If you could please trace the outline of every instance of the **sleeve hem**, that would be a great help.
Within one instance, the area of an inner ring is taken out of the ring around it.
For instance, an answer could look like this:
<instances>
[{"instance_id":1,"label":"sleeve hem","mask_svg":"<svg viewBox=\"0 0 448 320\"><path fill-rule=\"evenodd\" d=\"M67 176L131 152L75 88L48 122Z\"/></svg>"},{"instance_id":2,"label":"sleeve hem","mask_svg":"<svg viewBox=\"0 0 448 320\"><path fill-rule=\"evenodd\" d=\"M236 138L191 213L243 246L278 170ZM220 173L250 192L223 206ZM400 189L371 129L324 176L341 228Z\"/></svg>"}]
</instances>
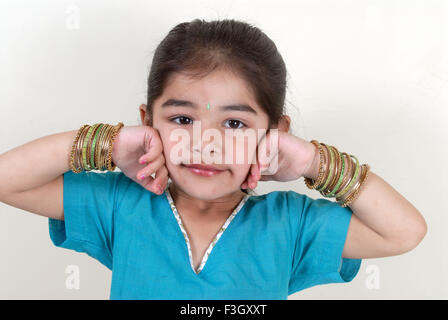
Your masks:
<instances>
[{"instance_id":1,"label":"sleeve hem","mask_svg":"<svg viewBox=\"0 0 448 320\"><path fill-rule=\"evenodd\" d=\"M360 268L362 260L360 259L348 259L342 258L342 269L338 272L333 272L322 274L309 274L294 278L291 280L293 284L288 289L288 295L295 293L304 289L318 285L336 283L347 283L353 280L357 274ZM304 282L306 281L306 287L302 287L304 286L300 284Z\"/></svg>"},{"instance_id":2,"label":"sleeve hem","mask_svg":"<svg viewBox=\"0 0 448 320\"><path fill-rule=\"evenodd\" d=\"M86 253L90 256L96 259L105 266L112 271L112 258L109 254L105 254L108 249L98 245L87 240L82 239L73 237L73 231L71 236L66 235L65 225L64 221L55 219L49 218L49 230L50 238L53 244L57 247L74 250L81 253Z\"/></svg>"}]
</instances>

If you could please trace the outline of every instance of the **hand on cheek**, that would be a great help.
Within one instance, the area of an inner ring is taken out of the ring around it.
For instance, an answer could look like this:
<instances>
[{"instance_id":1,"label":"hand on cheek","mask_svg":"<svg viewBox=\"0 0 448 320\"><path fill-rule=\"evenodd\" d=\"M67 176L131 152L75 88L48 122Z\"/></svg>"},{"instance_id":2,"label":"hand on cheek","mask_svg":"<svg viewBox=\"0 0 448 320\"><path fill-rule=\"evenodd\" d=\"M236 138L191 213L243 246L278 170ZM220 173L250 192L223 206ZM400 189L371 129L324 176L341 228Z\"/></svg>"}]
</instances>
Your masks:
<instances>
[{"instance_id":1,"label":"hand on cheek","mask_svg":"<svg viewBox=\"0 0 448 320\"><path fill-rule=\"evenodd\" d=\"M269 135L262 138L263 144L259 144L256 151L257 159L255 164L251 164L246 180L242 183L241 188L244 189L250 188L251 189L255 189L259 181L269 181L266 179L261 176L261 172L269 167L269 162L266 164L260 162L260 159L265 159L265 157L261 157L262 154L266 154L266 139L269 139Z\"/></svg>"},{"instance_id":2,"label":"hand on cheek","mask_svg":"<svg viewBox=\"0 0 448 320\"><path fill-rule=\"evenodd\" d=\"M249 171L248 176L247 176L245 181L241 184L241 188L244 189L250 188L251 189L255 189L257 185L257 184L261 177L260 168L258 161L256 164L252 164Z\"/></svg>"}]
</instances>

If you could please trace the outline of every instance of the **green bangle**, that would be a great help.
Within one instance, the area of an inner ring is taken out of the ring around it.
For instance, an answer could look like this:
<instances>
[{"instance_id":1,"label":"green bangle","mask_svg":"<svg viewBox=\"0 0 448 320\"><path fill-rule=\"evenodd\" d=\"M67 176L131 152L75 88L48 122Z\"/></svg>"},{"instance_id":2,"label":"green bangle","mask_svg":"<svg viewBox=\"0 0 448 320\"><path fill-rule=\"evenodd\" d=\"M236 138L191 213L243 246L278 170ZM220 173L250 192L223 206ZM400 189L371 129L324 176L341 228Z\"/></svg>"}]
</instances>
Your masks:
<instances>
[{"instance_id":1,"label":"green bangle","mask_svg":"<svg viewBox=\"0 0 448 320\"><path fill-rule=\"evenodd\" d=\"M342 191L335 195L336 197L337 198L342 196L352 187L353 183L357 180L359 172L359 162L357 158L353 155L350 155L350 157L353 157L356 161L356 168L354 176L353 175L352 179L347 187L342 190Z\"/></svg>"},{"instance_id":2,"label":"green bangle","mask_svg":"<svg viewBox=\"0 0 448 320\"><path fill-rule=\"evenodd\" d=\"M339 155L342 160L342 170L338 181L336 185L332 191L328 194L322 194L323 196L328 197L334 197L335 192L337 191L341 184L343 180L345 168L345 161L343 155L338 150Z\"/></svg>"},{"instance_id":3,"label":"green bangle","mask_svg":"<svg viewBox=\"0 0 448 320\"><path fill-rule=\"evenodd\" d=\"M90 162L95 170L97 170L99 169L96 163L95 162L95 156L96 142L102 127L103 127L103 123L101 123L95 133L92 143L90 153L91 153L90 158L91 156L91 160Z\"/></svg>"},{"instance_id":4,"label":"green bangle","mask_svg":"<svg viewBox=\"0 0 448 320\"><path fill-rule=\"evenodd\" d=\"M89 144L91 135L94 130L98 125L99 124L94 124L96 125L90 126L90 127L85 138L83 142L82 154L82 158L84 166L86 171L89 171L93 169L91 165L88 163L87 154L87 147Z\"/></svg>"},{"instance_id":5,"label":"green bangle","mask_svg":"<svg viewBox=\"0 0 448 320\"><path fill-rule=\"evenodd\" d=\"M326 180L324 185L316 190L321 191L325 190L333 175L334 159L333 152L332 148L329 148L326 144L322 143L321 144L325 146L329 152L330 156L330 163L329 174Z\"/></svg>"}]
</instances>

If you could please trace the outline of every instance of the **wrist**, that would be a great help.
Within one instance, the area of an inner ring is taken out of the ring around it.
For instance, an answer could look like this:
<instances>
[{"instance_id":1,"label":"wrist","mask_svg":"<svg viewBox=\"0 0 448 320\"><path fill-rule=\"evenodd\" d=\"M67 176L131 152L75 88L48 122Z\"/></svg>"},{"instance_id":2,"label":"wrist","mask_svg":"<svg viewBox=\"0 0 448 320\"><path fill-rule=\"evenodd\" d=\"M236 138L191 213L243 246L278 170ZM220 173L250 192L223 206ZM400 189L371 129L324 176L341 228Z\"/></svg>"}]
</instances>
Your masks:
<instances>
[{"instance_id":1,"label":"wrist","mask_svg":"<svg viewBox=\"0 0 448 320\"><path fill-rule=\"evenodd\" d=\"M126 142L123 142L123 132L127 131L128 130L128 126L125 127L124 125L118 130L112 145L112 151L111 156L112 162L115 166L116 164L121 162L122 155L123 145Z\"/></svg>"},{"instance_id":2,"label":"wrist","mask_svg":"<svg viewBox=\"0 0 448 320\"><path fill-rule=\"evenodd\" d=\"M310 179L315 180L318 178L319 172L320 162L320 158L319 151L314 144L310 142L310 146L311 154L309 164L306 170L305 171L303 176Z\"/></svg>"}]
</instances>

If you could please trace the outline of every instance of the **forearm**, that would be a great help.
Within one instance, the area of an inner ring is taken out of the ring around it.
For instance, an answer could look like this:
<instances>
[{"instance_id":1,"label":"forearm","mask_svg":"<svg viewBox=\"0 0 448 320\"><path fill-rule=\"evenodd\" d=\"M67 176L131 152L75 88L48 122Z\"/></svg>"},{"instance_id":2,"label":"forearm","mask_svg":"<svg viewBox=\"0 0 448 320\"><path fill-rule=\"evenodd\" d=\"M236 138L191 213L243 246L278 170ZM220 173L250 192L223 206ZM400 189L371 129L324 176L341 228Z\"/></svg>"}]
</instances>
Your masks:
<instances>
[{"instance_id":1,"label":"forearm","mask_svg":"<svg viewBox=\"0 0 448 320\"><path fill-rule=\"evenodd\" d=\"M414 242L419 242L426 232L426 223L419 211L405 198L389 184L370 170L368 180L361 191L358 196L349 206L355 215L366 225L380 235L383 239L400 244L406 247L412 247Z\"/></svg>"},{"instance_id":2,"label":"forearm","mask_svg":"<svg viewBox=\"0 0 448 320\"><path fill-rule=\"evenodd\" d=\"M396 247L404 248L404 250L414 247L424 236L426 232L426 224L424 219L418 210L405 198L389 184L380 177L370 170L368 177L354 201L349 204L350 208L363 224L380 236L382 239ZM319 154L317 151L306 175L315 180L317 178L319 170Z\"/></svg>"},{"instance_id":3,"label":"forearm","mask_svg":"<svg viewBox=\"0 0 448 320\"><path fill-rule=\"evenodd\" d=\"M69 166L68 161L72 146L78 130L74 130L41 137L14 148L0 155L0 193L14 193L26 191L43 185L53 180L58 176L69 170Z\"/></svg>"}]
</instances>

